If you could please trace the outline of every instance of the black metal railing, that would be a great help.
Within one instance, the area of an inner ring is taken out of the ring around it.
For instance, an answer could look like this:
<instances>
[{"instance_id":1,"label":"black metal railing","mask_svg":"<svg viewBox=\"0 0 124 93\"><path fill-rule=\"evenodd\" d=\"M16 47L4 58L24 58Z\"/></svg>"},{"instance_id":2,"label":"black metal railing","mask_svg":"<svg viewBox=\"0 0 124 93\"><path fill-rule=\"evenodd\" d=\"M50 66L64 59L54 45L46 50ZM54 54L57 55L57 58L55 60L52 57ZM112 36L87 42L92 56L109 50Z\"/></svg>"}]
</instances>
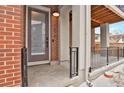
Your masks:
<instances>
[{"instance_id":1,"label":"black metal railing","mask_svg":"<svg viewBox=\"0 0 124 93\"><path fill-rule=\"evenodd\" d=\"M98 49L99 48L95 49L97 48L92 48L91 57L91 64L90 71L101 67L107 65L111 64L112 63L116 62L124 58L124 47L104 47L100 48Z\"/></svg>"},{"instance_id":2,"label":"black metal railing","mask_svg":"<svg viewBox=\"0 0 124 93\"><path fill-rule=\"evenodd\" d=\"M70 47L70 78L72 78L76 76L78 76L78 47Z\"/></svg>"},{"instance_id":3,"label":"black metal railing","mask_svg":"<svg viewBox=\"0 0 124 93\"><path fill-rule=\"evenodd\" d=\"M21 51L21 63L22 61L21 65L21 69L22 81L22 87L27 87L28 86L28 82L27 69L27 48L22 48Z\"/></svg>"}]
</instances>

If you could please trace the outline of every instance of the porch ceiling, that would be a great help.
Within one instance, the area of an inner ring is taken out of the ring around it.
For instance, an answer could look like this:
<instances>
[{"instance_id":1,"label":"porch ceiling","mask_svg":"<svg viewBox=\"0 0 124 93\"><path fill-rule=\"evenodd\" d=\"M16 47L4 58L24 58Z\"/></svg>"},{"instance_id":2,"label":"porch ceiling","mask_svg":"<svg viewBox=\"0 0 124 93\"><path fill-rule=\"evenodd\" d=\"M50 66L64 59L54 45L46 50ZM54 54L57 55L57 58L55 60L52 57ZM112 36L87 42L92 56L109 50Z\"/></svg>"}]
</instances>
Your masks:
<instances>
[{"instance_id":1,"label":"porch ceiling","mask_svg":"<svg viewBox=\"0 0 124 93\"><path fill-rule=\"evenodd\" d=\"M118 15L111 10L106 7L103 5L92 5L91 8L91 25L92 27L96 27L100 25L100 24L107 23L112 23L117 22L123 20L123 18Z\"/></svg>"},{"instance_id":2,"label":"porch ceiling","mask_svg":"<svg viewBox=\"0 0 124 93\"><path fill-rule=\"evenodd\" d=\"M99 24L108 23L112 23L120 21L124 19L124 16L123 19L120 15L119 17L119 14L114 12L110 9L107 7L103 5L92 5L91 8L91 26L93 27L97 27L101 25ZM50 8L51 9L51 13L55 11L59 11L59 9L60 5L43 5Z\"/></svg>"}]
</instances>

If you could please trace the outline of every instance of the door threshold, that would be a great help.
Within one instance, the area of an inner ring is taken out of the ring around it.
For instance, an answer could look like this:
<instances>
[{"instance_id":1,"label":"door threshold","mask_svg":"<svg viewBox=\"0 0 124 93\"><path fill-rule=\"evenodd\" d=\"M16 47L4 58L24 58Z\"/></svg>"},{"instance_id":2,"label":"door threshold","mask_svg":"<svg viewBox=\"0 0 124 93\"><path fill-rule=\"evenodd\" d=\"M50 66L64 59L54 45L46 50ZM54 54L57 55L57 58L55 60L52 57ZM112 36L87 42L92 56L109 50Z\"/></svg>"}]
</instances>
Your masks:
<instances>
[{"instance_id":1,"label":"door threshold","mask_svg":"<svg viewBox=\"0 0 124 93\"><path fill-rule=\"evenodd\" d=\"M28 62L28 66L32 66L36 65L47 64L51 62L48 60L44 60L46 61L40 61L32 62Z\"/></svg>"}]
</instances>

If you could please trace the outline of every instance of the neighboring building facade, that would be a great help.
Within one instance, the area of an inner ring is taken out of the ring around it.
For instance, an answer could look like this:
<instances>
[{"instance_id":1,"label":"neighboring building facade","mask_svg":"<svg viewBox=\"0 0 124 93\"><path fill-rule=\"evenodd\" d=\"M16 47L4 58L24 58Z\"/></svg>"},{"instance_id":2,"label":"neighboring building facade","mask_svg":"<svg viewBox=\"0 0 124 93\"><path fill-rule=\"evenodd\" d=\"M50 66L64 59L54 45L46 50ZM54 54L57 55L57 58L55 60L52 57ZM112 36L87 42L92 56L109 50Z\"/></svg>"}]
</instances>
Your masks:
<instances>
[{"instance_id":1,"label":"neighboring building facade","mask_svg":"<svg viewBox=\"0 0 124 93\"><path fill-rule=\"evenodd\" d=\"M118 34L120 35L110 35L109 38L109 42L112 43L124 43L124 35L122 34ZM100 43L100 34L95 34L95 41L96 43Z\"/></svg>"},{"instance_id":2,"label":"neighboring building facade","mask_svg":"<svg viewBox=\"0 0 124 93\"><path fill-rule=\"evenodd\" d=\"M124 47L124 35L122 34L118 34L120 35L109 35L109 41L110 47ZM99 48L100 48L100 34L95 34L95 45L96 49Z\"/></svg>"},{"instance_id":3,"label":"neighboring building facade","mask_svg":"<svg viewBox=\"0 0 124 93\"><path fill-rule=\"evenodd\" d=\"M118 34L120 35L111 35L110 38L110 43L124 43L124 35L122 34Z\"/></svg>"}]
</instances>

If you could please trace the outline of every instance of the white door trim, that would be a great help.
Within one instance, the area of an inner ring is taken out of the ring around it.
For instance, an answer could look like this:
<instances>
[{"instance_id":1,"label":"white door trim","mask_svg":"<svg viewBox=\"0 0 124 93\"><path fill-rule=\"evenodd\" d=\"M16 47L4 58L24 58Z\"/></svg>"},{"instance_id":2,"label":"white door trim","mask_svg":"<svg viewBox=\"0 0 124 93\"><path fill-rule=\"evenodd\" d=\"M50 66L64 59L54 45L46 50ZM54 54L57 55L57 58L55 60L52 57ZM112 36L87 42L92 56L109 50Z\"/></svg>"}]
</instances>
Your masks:
<instances>
[{"instance_id":1,"label":"white door trim","mask_svg":"<svg viewBox=\"0 0 124 93\"><path fill-rule=\"evenodd\" d=\"M34 62L28 62L28 66L34 65L43 64L50 63L51 59L51 30L50 32L51 29L50 24L51 20L50 16L51 18L50 14L51 16L50 8L38 5L30 5L26 6L26 48L28 48L28 7L29 7L41 10L49 13L49 60L40 61Z\"/></svg>"}]
</instances>

